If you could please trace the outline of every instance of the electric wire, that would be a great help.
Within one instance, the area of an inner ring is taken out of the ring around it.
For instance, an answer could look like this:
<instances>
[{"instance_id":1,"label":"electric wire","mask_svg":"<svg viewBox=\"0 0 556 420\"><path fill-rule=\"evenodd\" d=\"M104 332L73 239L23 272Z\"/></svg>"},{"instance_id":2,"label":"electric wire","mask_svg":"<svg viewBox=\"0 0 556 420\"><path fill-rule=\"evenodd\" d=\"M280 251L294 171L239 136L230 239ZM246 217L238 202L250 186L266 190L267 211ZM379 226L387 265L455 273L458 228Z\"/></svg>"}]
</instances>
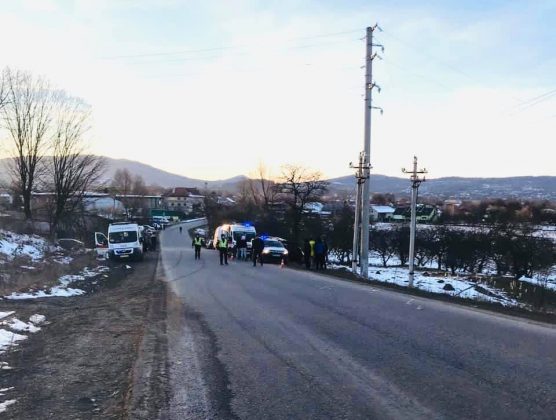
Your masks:
<instances>
[{"instance_id":1,"label":"electric wire","mask_svg":"<svg viewBox=\"0 0 556 420\"><path fill-rule=\"evenodd\" d=\"M253 47L264 47L259 43L254 43L252 44L248 44L224 46L219 46L196 49L187 49L168 52L138 53L140 54L129 54L100 57L100 59L107 60L114 60L132 58L142 58L166 56L172 56L184 54L193 54L218 51L230 50ZM360 30L352 30L320 34L301 37L290 38L285 41L286 42L306 40L340 36L363 32L364 31Z\"/></svg>"}]
</instances>

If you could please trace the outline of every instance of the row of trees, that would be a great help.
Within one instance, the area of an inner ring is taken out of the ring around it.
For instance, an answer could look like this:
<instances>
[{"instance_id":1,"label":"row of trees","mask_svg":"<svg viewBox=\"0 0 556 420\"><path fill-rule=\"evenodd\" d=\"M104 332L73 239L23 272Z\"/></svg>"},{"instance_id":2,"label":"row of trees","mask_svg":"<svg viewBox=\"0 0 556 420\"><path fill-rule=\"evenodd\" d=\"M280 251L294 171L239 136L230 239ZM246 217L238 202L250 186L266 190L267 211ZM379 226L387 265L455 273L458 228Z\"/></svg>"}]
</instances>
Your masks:
<instances>
[{"instance_id":1,"label":"row of trees","mask_svg":"<svg viewBox=\"0 0 556 420\"><path fill-rule=\"evenodd\" d=\"M442 213L439 222L478 224L514 224L518 223L547 224L556 224L556 205L547 200L529 200L523 201L512 199L484 199L479 201L464 201L453 211L446 211Z\"/></svg>"},{"instance_id":2,"label":"row of trees","mask_svg":"<svg viewBox=\"0 0 556 420\"><path fill-rule=\"evenodd\" d=\"M34 76L29 73L5 68L0 75L0 120L2 132L2 138L11 157L8 170L15 195L21 197L23 210L26 219L32 219L31 204L32 194L37 188L53 193L47 204L51 233L55 233L60 222L82 204L82 195L98 182L103 173L104 161L100 157L91 155L87 150L86 135L90 128L90 107L81 100L51 86L47 80Z\"/></svg>"},{"instance_id":3,"label":"row of trees","mask_svg":"<svg viewBox=\"0 0 556 420\"><path fill-rule=\"evenodd\" d=\"M305 211L306 204L318 200L326 192L327 186L320 173L298 165L286 165L282 167L280 175L272 180L267 168L261 164L252 178L246 180L240 184L237 199L237 205L230 207L225 207L218 204L216 194L207 194L205 200L205 207L206 215L209 221L209 227L213 230L219 224L224 222L249 220L256 224L258 230L287 238L297 244L305 237L318 235L321 228L320 224Z\"/></svg>"},{"instance_id":4,"label":"row of trees","mask_svg":"<svg viewBox=\"0 0 556 420\"><path fill-rule=\"evenodd\" d=\"M529 277L548 269L556 263L556 246L552 239L543 236L529 227L504 225L487 229L456 229L443 226L418 230L416 234L416 246L415 263L419 266L427 266L434 262L438 269L450 270L453 275L458 271L472 273L481 273L488 267L494 267L498 275L510 274L517 279L523 276ZM384 266L395 256L402 266L408 264L409 226L395 226L390 229L373 229L371 233L371 249L379 255Z\"/></svg>"}]
</instances>

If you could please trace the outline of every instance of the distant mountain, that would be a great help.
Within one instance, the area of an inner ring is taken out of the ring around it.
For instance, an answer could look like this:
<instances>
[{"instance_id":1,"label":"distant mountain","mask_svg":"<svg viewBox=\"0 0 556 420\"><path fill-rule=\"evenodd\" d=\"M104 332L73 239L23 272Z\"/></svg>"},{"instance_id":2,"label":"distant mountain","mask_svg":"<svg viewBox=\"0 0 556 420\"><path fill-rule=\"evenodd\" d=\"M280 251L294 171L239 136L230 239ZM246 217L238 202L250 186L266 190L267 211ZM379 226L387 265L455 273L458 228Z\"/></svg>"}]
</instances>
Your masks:
<instances>
[{"instance_id":1,"label":"distant mountain","mask_svg":"<svg viewBox=\"0 0 556 420\"><path fill-rule=\"evenodd\" d=\"M211 181L202 180L171 173L140 162L124 159L117 159L106 157L106 169L103 178L108 181L112 179L115 172L119 169L128 169L132 174L141 175L148 185L156 185L167 188L176 187L194 187L204 189L205 185L212 190L235 190L238 183L247 178L244 176L237 176L227 179ZM6 166L9 159L0 159L0 186L7 181L7 176Z\"/></svg>"},{"instance_id":2,"label":"distant mountain","mask_svg":"<svg viewBox=\"0 0 556 420\"><path fill-rule=\"evenodd\" d=\"M206 184L209 189L217 190L220 189L235 189L236 184L247 178L244 176L237 176L228 179L212 181L207 181L188 177L171 173L140 162L123 159L115 159L106 157L107 170L106 173L106 179L112 179L114 174L118 169L127 169L134 174L141 175L148 185L157 185L168 188L181 186L184 187L194 187L204 189Z\"/></svg>"},{"instance_id":3,"label":"distant mountain","mask_svg":"<svg viewBox=\"0 0 556 420\"><path fill-rule=\"evenodd\" d=\"M464 199L500 198L543 199L556 201L556 176L521 176L502 178L473 178L451 177L432 179L422 183L418 193L422 196L450 197ZM127 169L134 174L141 175L149 185L158 185L164 187L195 187L205 189L205 183L210 190L219 190L235 192L239 182L248 178L242 175L227 179L212 181L201 180L171 173L140 162L123 159L106 158L107 167L104 179L110 180L117 169ZM371 174L370 186L372 193L392 193L398 196L410 195L410 184L408 178L394 177L376 174ZM329 179L331 192L355 192L355 179L352 175ZM0 159L0 183L7 178L5 167L6 159Z\"/></svg>"},{"instance_id":4,"label":"distant mountain","mask_svg":"<svg viewBox=\"0 0 556 420\"><path fill-rule=\"evenodd\" d=\"M556 176L521 176L519 177L493 178L472 178L450 177L431 179L421 184L418 192L422 196L453 197L463 199L502 198L512 198L546 200L556 201ZM392 193L396 195L410 195L410 184L407 178L390 177L376 174L372 174L370 180L370 188L372 192L381 193ZM355 176L346 176L329 180L331 189L353 191L355 187Z\"/></svg>"}]
</instances>

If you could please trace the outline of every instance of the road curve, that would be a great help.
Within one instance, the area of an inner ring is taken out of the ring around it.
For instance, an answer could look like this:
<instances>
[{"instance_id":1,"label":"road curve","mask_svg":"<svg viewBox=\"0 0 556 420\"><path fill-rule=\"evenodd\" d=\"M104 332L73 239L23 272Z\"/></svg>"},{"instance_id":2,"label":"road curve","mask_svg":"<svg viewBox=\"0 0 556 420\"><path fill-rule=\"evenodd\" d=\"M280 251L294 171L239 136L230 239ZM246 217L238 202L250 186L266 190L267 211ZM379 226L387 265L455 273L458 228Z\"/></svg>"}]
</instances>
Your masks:
<instances>
[{"instance_id":1,"label":"road curve","mask_svg":"<svg viewBox=\"0 0 556 420\"><path fill-rule=\"evenodd\" d=\"M556 414L556 328L393 292L272 265L254 268L251 263L231 261L228 266L220 266L216 251L203 250L200 261L195 261L187 228L203 222L187 223L182 235L174 226L162 234L162 268L173 293L169 308L170 369L172 392L165 418L315 419L401 418L420 419L452 418L549 419Z\"/></svg>"}]
</instances>

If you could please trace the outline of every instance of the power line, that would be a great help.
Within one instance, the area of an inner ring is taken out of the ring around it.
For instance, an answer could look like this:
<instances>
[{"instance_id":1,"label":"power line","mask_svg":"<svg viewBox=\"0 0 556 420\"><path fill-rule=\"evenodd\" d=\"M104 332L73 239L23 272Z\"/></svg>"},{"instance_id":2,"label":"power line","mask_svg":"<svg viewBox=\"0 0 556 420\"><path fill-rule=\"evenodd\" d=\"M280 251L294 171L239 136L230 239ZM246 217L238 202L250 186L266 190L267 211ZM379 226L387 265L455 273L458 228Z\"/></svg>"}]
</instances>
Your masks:
<instances>
[{"instance_id":1,"label":"power line","mask_svg":"<svg viewBox=\"0 0 556 420\"><path fill-rule=\"evenodd\" d=\"M198 53L228 50L244 48L256 46L263 46L259 44L254 43L252 44L244 44L237 46L224 46L195 49L187 49L170 52L158 52L110 56L104 57L100 57L100 59L107 60L114 60L132 58L143 58L163 56L171 56L185 54L194 54ZM356 33L361 33L361 30L351 30L347 31L320 34L302 37L291 38L284 41L286 42L315 39L322 38L340 36ZM323 44L315 44L319 46Z\"/></svg>"},{"instance_id":2,"label":"power line","mask_svg":"<svg viewBox=\"0 0 556 420\"><path fill-rule=\"evenodd\" d=\"M397 68L415 77L420 78L424 80L437 85L445 89L449 90L453 89L452 88L433 78L417 73L411 71L402 65L394 61L389 58L384 58L385 63L392 65Z\"/></svg>"},{"instance_id":3,"label":"power line","mask_svg":"<svg viewBox=\"0 0 556 420\"><path fill-rule=\"evenodd\" d=\"M476 81L476 79L459 68L450 64L443 60L433 55L422 49L422 47L411 43L406 41L395 35L389 30L382 32L394 40L408 48L414 51L419 51L419 54L426 56L456 73L457 73L471 80Z\"/></svg>"},{"instance_id":4,"label":"power line","mask_svg":"<svg viewBox=\"0 0 556 420\"><path fill-rule=\"evenodd\" d=\"M483 84L483 81L474 77L463 71L459 68L450 64L439 58L423 50L418 46L406 41L395 35L390 30L382 32L394 40L408 48L415 50L419 50L419 53L433 60L451 70L465 77L470 80ZM533 107L541 103L556 97L556 89L555 89L526 100L513 96L511 98L519 104L512 105L501 111L502 113L506 113L512 109L516 109L517 112L521 112L525 110ZM427 77L413 73L411 74L424 79L428 79ZM439 82L435 81L438 85L445 86ZM391 60L388 61L392 64Z\"/></svg>"},{"instance_id":5,"label":"power line","mask_svg":"<svg viewBox=\"0 0 556 420\"><path fill-rule=\"evenodd\" d=\"M517 105L518 111L522 111L528 108L532 107L536 105L552 98L556 95L556 89L544 93L534 97L522 102L521 104Z\"/></svg>"}]
</instances>

